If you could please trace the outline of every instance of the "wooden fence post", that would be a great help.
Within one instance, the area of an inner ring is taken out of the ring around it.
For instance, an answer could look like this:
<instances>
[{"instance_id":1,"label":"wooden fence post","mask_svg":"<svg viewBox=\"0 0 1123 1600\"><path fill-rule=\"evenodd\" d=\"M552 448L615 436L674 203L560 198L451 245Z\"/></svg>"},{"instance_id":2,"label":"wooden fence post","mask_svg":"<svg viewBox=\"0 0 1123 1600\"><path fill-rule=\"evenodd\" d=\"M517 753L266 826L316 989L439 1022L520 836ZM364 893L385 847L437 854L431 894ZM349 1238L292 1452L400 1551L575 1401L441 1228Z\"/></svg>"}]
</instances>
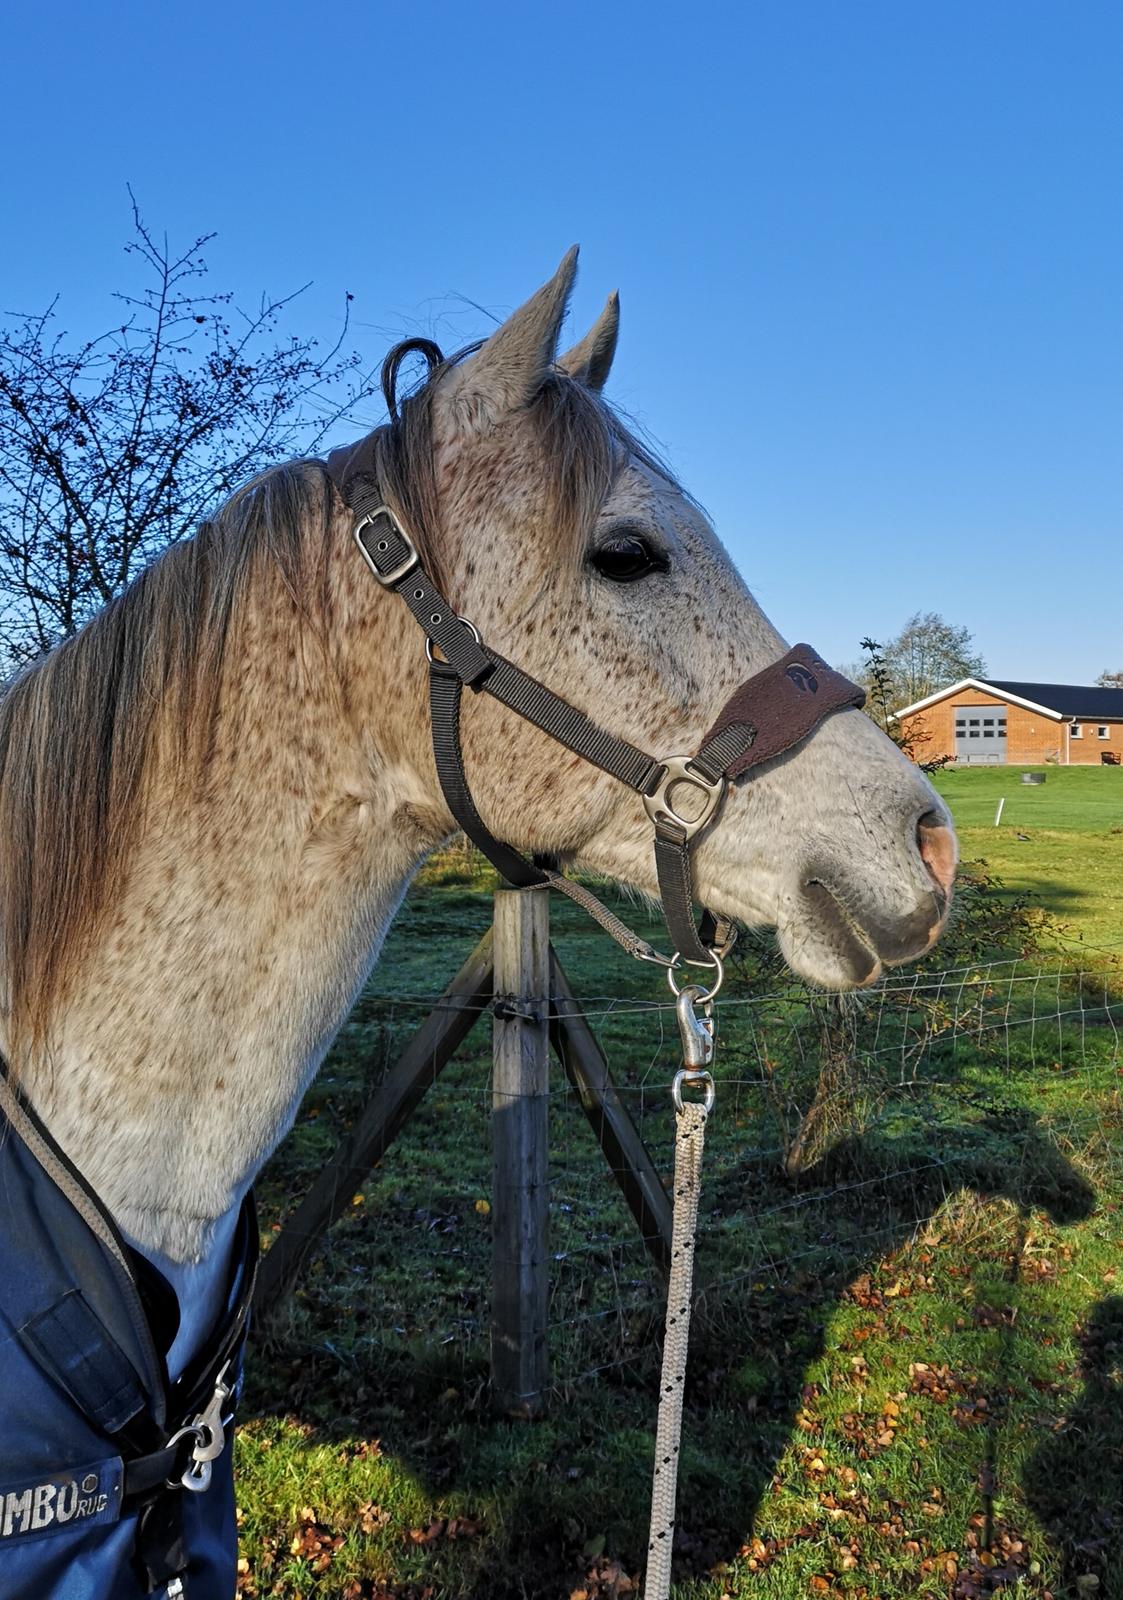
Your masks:
<instances>
[{"instance_id":1,"label":"wooden fence post","mask_svg":"<svg viewBox=\"0 0 1123 1600\"><path fill-rule=\"evenodd\" d=\"M499 890L495 893L492 1127L493 1153L493 1268L491 1314L491 1372L497 1403L509 1414L533 1418L543 1411L548 1373L547 1328L548 1281L549 897L542 891Z\"/></svg>"}]
</instances>

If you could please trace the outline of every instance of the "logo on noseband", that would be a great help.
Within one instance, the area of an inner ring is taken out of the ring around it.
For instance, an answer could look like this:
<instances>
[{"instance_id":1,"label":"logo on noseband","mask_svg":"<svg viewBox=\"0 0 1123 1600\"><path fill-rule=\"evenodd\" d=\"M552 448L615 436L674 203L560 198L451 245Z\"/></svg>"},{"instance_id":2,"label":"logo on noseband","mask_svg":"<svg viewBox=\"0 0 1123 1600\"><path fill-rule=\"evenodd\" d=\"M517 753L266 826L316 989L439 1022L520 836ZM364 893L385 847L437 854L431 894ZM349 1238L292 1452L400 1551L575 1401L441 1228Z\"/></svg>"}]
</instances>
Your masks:
<instances>
[{"instance_id":1,"label":"logo on noseband","mask_svg":"<svg viewBox=\"0 0 1123 1600\"><path fill-rule=\"evenodd\" d=\"M818 680L810 670L802 666L793 664L785 669L785 674L801 692L807 692L816 693L818 688Z\"/></svg>"}]
</instances>

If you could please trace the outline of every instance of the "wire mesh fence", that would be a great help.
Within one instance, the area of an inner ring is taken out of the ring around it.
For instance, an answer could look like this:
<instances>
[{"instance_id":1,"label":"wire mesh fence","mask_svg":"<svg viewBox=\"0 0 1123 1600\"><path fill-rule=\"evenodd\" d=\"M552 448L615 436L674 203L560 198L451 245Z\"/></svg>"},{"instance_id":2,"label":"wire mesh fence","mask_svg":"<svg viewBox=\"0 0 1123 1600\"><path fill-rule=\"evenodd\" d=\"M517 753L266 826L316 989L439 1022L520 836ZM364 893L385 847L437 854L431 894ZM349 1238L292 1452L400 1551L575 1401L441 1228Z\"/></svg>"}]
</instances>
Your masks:
<instances>
[{"instance_id":1,"label":"wire mesh fence","mask_svg":"<svg viewBox=\"0 0 1123 1600\"><path fill-rule=\"evenodd\" d=\"M757 964L750 994L731 984L717 1003L716 1103L707 1138L698 1264L703 1326L739 1316L746 1300L821 1285L825 1303L904 1245L936 1235L953 1211L960 1231L990 1226L996 1200L1022 1216L1040 1208L1061 1221L1087 1216L1119 1160L1119 1079L1123 1005L1114 949L994 960L892 975L872 994L842 998L816 994ZM347 1360L405 1358L483 1372L487 1356L493 1094L488 1029L481 1025L431 1086L416 1114L316 1256L301 1294L321 1328L347 1317ZM549 1347L554 1394L599 1376L621 1382L629 1367L651 1357L661 1316L661 1281L573 1086L555 1061L549 1087ZM678 1053L673 1001L622 991L583 994L579 1009L598 1035L617 1087L660 1171L667 1175L672 1153L671 1079ZM327 1160L361 1093L387 1069L420 1019L440 1001L432 971L419 962L406 983L366 997L304 1113L303 1173ZM273 1183L291 1191L304 1180L282 1157Z\"/></svg>"}]
</instances>

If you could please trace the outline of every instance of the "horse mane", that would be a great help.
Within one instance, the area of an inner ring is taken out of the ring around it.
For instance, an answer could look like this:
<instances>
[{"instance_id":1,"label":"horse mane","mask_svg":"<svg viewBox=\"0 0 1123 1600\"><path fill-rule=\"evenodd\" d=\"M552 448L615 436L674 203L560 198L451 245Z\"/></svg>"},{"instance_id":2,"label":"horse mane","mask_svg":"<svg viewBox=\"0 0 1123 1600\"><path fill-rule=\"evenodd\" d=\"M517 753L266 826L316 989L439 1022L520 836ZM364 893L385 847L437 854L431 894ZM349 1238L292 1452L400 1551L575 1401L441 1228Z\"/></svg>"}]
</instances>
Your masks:
<instances>
[{"instance_id":1,"label":"horse mane","mask_svg":"<svg viewBox=\"0 0 1123 1600\"><path fill-rule=\"evenodd\" d=\"M234 493L197 533L165 551L80 630L26 668L0 696L0 952L11 1064L47 1043L49 1021L123 882L156 777L189 786L203 777L232 637L247 591L272 580L302 619L323 627L327 610L327 561L335 503L323 463L300 459L268 470ZM670 482L670 473L606 405L566 373L550 372L530 407L542 448L548 513L558 533L559 560L580 560L584 540L626 455L635 457ZM441 583L441 501L434 464L434 393L442 375L472 350L431 362L427 379L399 403L394 388L407 341L388 356L383 376L390 419L369 441L382 494L412 532L427 566Z\"/></svg>"},{"instance_id":2,"label":"horse mane","mask_svg":"<svg viewBox=\"0 0 1123 1600\"><path fill-rule=\"evenodd\" d=\"M325 562L331 503L320 463L295 461L268 470L234 493L195 535L167 549L80 630L20 672L0 697L0 940L10 1052L15 1060L45 1042L51 1014L122 881L158 768L157 747L173 753L181 780L191 780L203 765L222 689L230 639L247 589L271 574L306 617L326 593ZM324 537L309 537L309 515L318 504Z\"/></svg>"}]
</instances>

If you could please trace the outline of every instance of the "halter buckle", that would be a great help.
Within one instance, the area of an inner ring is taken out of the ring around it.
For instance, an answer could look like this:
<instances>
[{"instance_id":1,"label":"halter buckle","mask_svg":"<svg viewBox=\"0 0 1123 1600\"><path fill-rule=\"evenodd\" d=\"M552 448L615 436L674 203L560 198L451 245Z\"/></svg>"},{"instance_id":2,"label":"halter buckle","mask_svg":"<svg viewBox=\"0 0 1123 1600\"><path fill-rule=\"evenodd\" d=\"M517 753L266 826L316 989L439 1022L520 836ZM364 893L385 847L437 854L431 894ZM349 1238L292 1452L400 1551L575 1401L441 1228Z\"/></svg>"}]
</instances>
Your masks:
<instances>
[{"instance_id":1,"label":"halter buckle","mask_svg":"<svg viewBox=\"0 0 1123 1600\"><path fill-rule=\"evenodd\" d=\"M420 558L413 542L390 507L382 503L360 519L353 531L355 542L379 584L387 588L393 588L420 565ZM381 570L375 561L380 550L389 551L390 543L388 538L380 540L372 551L362 539L362 532L381 518L386 518L393 532L406 547L406 555L389 572Z\"/></svg>"},{"instance_id":2,"label":"halter buckle","mask_svg":"<svg viewBox=\"0 0 1123 1600\"><path fill-rule=\"evenodd\" d=\"M694 764L694 757L674 756L661 761L662 774L654 790L642 797L649 817L656 826L669 822L682 831L684 842L690 840L712 822L724 796L726 779L709 780ZM685 817L674 808L670 796L674 788L682 783L701 792L704 797L704 805L699 815L693 819Z\"/></svg>"}]
</instances>

